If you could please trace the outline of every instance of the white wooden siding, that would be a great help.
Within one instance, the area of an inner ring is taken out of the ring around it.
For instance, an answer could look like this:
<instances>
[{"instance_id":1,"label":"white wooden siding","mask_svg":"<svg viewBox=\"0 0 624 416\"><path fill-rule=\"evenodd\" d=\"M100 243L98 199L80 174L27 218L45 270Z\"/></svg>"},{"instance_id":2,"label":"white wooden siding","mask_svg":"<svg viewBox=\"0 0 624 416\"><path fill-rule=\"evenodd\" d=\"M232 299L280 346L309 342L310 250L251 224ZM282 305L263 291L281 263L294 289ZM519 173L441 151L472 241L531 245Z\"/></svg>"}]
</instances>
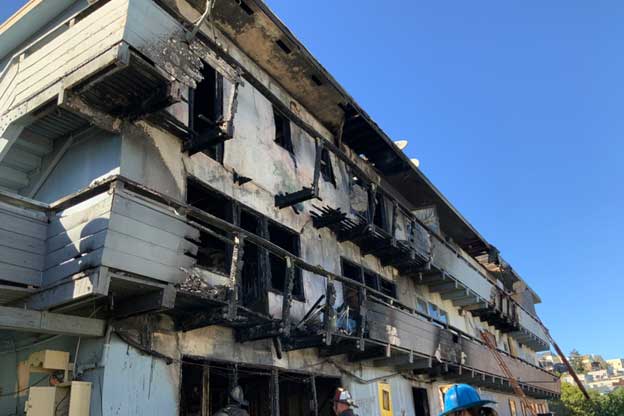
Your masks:
<instances>
[{"instance_id":1,"label":"white wooden siding","mask_svg":"<svg viewBox=\"0 0 624 416\"><path fill-rule=\"evenodd\" d=\"M17 207L4 203L0 203L0 280L36 286L41 285L41 274L43 267L43 258L45 251L45 239L47 223L47 217L44 212Z\"/></svg>"}]
</instances>

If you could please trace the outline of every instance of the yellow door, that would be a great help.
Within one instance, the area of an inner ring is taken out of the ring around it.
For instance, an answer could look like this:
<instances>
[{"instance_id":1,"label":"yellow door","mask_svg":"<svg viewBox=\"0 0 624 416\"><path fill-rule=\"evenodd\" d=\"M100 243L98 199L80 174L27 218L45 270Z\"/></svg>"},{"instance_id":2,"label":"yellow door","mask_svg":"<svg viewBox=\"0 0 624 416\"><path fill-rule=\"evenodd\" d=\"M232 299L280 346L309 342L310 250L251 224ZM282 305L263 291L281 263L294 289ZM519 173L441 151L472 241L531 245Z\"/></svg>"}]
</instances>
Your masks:
<instances>
[{"instance_id":1,"label":"yellow door","mask_svg":"<svg viewBox=\"0 0 624 416\"><path fill-rule=\"evenodd\" d=\"M378 385L378 390L380 406L380 416L392 416L393 414L392 410L391 389L389 384L381 381Z\"/></svg>"}]
</instances>

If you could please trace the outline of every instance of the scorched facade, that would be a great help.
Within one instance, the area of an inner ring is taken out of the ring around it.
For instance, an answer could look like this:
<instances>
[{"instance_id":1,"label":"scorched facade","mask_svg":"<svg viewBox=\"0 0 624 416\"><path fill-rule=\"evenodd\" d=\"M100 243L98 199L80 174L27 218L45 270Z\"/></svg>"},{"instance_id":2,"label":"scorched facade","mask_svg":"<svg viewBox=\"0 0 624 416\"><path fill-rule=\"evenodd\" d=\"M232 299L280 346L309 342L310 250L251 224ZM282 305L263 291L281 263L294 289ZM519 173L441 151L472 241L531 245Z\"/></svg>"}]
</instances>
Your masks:
<instances>
[{"instance_id":1,"label":"scorched facade","mask_svg":"<svg viewBox=\"0 0 624 416\"><path fill-rule=\"evenodd\" d=\"M69 406L77 406L80 389L90 385L87 405L92 415L210 415L226 402L229 385L240 384L248 397L251 415L330 415L330 396L339 384L351 390L362 414L425 416L440 413L445 387L459 381L476 385L485 397L495 399L500 415L521 415L529 404L536 413L547 411L546 399L559 396L559 379L539 367L534 353L549 349L547 333L535 313L538 296L426 178L260 0L134 0L33 0L0 27L0 348L0 414L20 414L41 404L32 386L69 389ZM522 401L492 354L500 355L529 400ZM482 331L496 344L497 353L487 348ZM66 357L52 365L51 357Z\"/></svg>"}]
</instances>

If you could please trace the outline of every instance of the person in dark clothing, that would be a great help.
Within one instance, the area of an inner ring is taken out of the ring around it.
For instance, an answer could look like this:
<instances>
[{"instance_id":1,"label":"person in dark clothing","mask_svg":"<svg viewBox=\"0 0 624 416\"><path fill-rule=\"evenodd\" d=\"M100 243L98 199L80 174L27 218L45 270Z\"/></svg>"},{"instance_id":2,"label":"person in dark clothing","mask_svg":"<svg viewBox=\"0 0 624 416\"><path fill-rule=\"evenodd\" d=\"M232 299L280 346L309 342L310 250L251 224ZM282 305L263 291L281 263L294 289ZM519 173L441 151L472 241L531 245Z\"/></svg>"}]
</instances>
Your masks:
<instances>
[{"instance_id":1,"label":"person in dark clothing","mask_svg":"<svg viewBox=\"0 0 624 416\"><path fill-rule=\"evenodd\" d=\"M232 403L223 408L218 411L212 416L250 416L246 409L249 404L244 398L243 390L240 386L236 385L230 392L230 398Z\"/></svg>"},{"instance_id":2,"label":"person in dark clothing","mask_svg":"<svg viewBox=\"0 0 624 416\"><path fill-rule=\"evenodd\" d=\"M349 391L341 387L336 390L333 401L333 409L334 413L338 416L357 416L353 409L358 407L354 402L351 395Z\"/></svg>"}]
</instances>

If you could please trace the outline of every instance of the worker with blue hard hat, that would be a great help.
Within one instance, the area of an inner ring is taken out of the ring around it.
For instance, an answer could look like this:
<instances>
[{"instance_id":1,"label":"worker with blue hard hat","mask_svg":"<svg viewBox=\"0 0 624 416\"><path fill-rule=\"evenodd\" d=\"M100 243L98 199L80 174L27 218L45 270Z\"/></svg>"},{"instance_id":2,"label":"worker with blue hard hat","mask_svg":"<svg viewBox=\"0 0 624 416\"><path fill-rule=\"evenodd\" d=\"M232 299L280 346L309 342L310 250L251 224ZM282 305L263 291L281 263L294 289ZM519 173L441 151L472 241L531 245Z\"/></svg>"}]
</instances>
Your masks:
<instances>
[{"instance_id":1,"label":"worker with blue hard hat","mask_svg":"<svg viewBox=\"0 0 624 416\"><path fill-rule=\"evenodd\" d=\"M444 399L444 411L438 416L497 416L496 410L483 406L489 404L496 404L491 400L482 400L479 394L475 388L466 384L457 384L450 387L446 393Z\"/></svg>"}]
</instances>

